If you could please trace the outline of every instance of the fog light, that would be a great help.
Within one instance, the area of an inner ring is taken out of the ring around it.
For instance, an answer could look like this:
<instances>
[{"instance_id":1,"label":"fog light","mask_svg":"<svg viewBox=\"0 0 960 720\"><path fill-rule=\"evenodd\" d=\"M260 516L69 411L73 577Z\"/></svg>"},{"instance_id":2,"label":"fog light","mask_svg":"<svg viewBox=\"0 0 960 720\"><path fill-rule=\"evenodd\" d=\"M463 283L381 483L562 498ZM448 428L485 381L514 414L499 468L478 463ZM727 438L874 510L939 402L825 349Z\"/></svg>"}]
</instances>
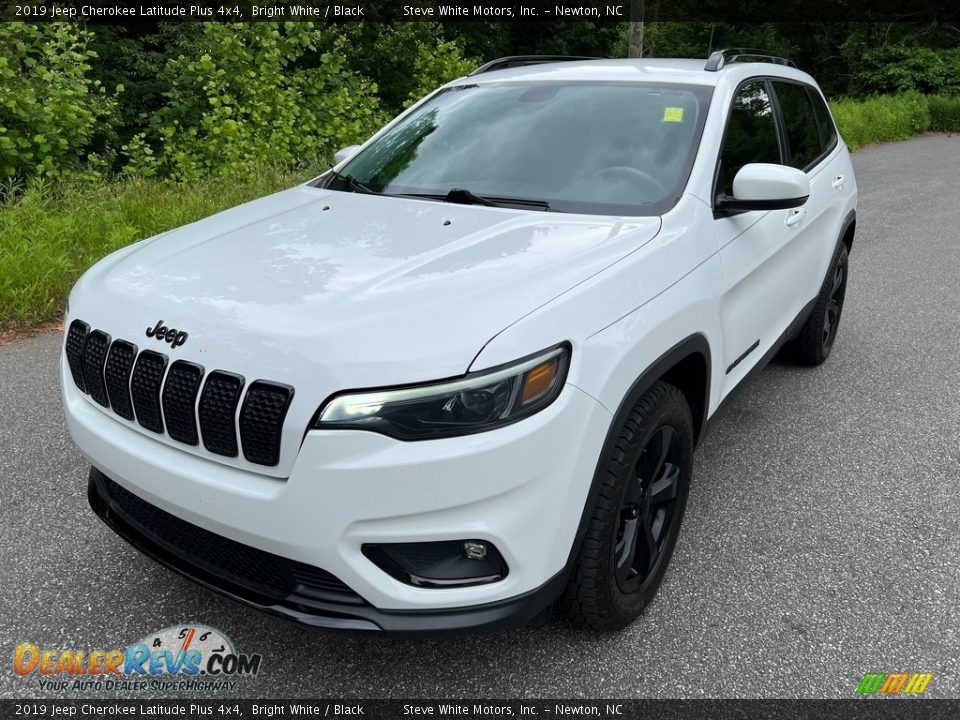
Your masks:
<instances>
[{"instance_id":1,"label":"fog light","mask_svg":"<svg viewBox=\"0 0 960 720\"><path fill-rule=\"evenodd\" d=\"M507 566L495 545L487 541L476 539L462 539L458 540L411 543L362 544L361 549L364 555L387 573L404 583L420 587L440 588L459 587L497 582L507 575Z\"/></svg>"},{"instance_id":2,"label":"fog light","mask_svg":"<svg viewBox=\"0 0 960 720\"><path fill-rule=\"evenodd\" d=\"M466 558L473 560L483 560L487 555L487 549L486 544L468 541L463 543L463 551Z\"/></svg>"}]
</instances>

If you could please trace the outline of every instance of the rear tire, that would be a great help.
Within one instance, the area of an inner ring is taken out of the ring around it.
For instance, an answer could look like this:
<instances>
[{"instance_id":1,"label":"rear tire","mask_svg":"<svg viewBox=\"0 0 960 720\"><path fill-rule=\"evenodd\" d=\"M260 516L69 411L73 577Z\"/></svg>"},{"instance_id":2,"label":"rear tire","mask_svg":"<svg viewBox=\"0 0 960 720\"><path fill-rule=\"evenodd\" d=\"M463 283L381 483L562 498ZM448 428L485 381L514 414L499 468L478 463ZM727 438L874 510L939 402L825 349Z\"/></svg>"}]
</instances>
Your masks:
<instances>
[{"instance_id":1,"label":"rear tire","mask_svg":"<svg viewBox=\"0 0 960 720\"><path fill-rule=\"evenodd\" d=\"M813 366L821 365L830 354L835 341L842 312L848 273L848 251L845 243L841 242L836 250L814 306L813 310L789 348L794 359L803 364Z\"/></svg>"},{"instance_id":2,"label":"rear tire","mask_svg":"<svg viewBox=\"0 0 960 720\"><path fill-rule=\"evenodd\" d=\"M571 580L559 608L575 624L591 629L605 631L621 629L637 618L656 593L662 581L679 533L690 485L694 442L692 417L685 397L675 386L658 381L642 396L619 428L616 443L602 460L603 476L602 485L589 519L585 538L578 555Z\"/></svg>"}]
</instances>

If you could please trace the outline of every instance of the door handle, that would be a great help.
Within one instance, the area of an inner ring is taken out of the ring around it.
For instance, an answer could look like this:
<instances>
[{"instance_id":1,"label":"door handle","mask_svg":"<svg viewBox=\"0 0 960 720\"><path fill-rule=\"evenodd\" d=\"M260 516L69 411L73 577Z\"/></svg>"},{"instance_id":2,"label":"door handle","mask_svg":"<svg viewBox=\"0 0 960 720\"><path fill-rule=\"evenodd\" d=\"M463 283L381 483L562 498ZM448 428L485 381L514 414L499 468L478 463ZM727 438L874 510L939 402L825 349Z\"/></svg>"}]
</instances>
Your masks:
<instances>
[{"instance_id":1,"label":"door handle","mask_svg":"<svg viewBox=\"0 0 960 720\"><path fill-rule=\"evenodd\" d=\"M790 211L790 212L784 221L787 226L794 226L800 223L806 217L806 210L801 208Z\"/></svg>"},{"instance_id":2,"label":"door handle","mask_svg":"<svg viewBox=\"0 0 960 720\"><path fill-rule=\"evenodd\" d=\"M832 182L832 187L840 191L843 187L845 182L845 176L839 174Z\"/></svg>"}]
</instances>

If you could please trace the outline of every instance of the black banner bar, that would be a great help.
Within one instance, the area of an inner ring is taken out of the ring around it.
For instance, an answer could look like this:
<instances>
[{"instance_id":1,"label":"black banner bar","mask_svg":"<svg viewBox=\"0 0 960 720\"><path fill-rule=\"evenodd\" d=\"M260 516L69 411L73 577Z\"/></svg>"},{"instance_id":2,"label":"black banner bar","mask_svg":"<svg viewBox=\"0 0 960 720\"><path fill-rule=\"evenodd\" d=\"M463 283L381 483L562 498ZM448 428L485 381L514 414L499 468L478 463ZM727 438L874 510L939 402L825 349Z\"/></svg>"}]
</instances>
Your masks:
<instances>
[{"instance_id":1,"label":"black banner bar","mask_svg":"<svg viewBox=\"0 0 960 720\"><path fill-rule=\"evenodd\" d=\"M503 718L562 719L586 717L601 720L637 720L649 718L659 720L797 720L811 718L841 718L845 720L925 720L956 719L960 713L960 700L863 698L848 700L554 700L348 700L340 699L280 700L223 699L146 700L0 700L0 716L7 720L19 718L165 718L172 720L200 720L206 718L302 718L306 720L364 718L371 720L429 719L498 720Z\"/></svg>"},{"instance_id":2,"label":"black banner bar","mask_svg":"<svg viewBox=\"0 0 960 720\"><path fill-rule=\"evenodd\" d=\"M618 23L641 20L658 22L693 21L744 23L779 22L849 22L870 21L955 23L960 15L956 0L815 0L729 0L345 0L334 2L327 0L114 0L4 0L0 5L0 21L108 23L122 25L163 22L316 22L320 23L421 21L494 22L571 22Z\"/></svg>"}]
</instances>

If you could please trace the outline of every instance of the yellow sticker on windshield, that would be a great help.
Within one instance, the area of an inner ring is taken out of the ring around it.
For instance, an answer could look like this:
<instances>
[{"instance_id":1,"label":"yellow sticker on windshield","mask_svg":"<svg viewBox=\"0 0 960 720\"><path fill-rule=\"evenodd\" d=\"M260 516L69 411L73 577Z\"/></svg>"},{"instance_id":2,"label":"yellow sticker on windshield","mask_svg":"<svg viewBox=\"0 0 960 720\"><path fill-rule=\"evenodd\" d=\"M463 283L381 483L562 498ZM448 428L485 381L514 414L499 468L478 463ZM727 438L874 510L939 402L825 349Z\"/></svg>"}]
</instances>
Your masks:
<instances>
[{"instance_id":1,"label":"yellow sticker on windshield","mask_svg":"<svg viewBox=\"0 0 960 720\"><path fill-rule=\"evenodd\" d=\"M668 122L679 123L683 122L684 110L682 107L664 107L663 122Z\"/></svg>"}]
</instances>

